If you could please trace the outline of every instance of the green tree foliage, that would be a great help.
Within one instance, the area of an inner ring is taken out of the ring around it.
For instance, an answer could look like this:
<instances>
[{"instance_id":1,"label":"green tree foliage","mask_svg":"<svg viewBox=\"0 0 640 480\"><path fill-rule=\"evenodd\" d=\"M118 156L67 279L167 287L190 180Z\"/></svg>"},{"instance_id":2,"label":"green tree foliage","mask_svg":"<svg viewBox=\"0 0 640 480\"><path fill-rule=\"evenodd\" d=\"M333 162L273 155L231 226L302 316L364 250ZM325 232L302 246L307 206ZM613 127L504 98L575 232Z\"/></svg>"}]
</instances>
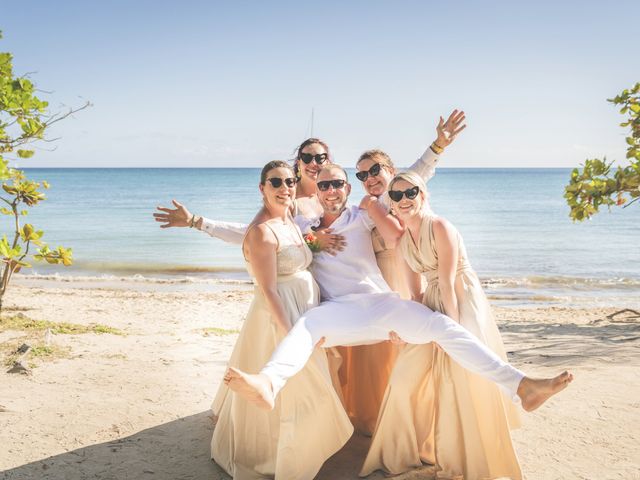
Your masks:
<instances>
[{"instance_id":1,"label":"green tree foliage","mask_svg":"<svg viewBox=\"0 0 640 480\"><path fill-rule=\"evenodd\" d=\"M44 134L51 125L88 106L88 103L77 109L61 114L51 114L48 110L48 103L39 99L36 95L36 90L32 82L24 76L16 77L13 72L12 57L10 53L0 52L0 180L3 192L0 193L0 214L12 217L12 231L0 237L0 311L3 298L13 274L24 268L31 268L30 259L68 266L72 264L72 252L70 248L59 247L53 251L42 241L43 233L31 224L23 222L23 217L27 216L30 209L46 199L43 190L50 188L46 181L37 182L27 178L24 171L10 167L11 160L31 158L35 152L30 146L37 141L47 141Z\"/></svg>"},{"instance_id":2,"label":"green tree foliage","mask_svg":"<svg viewBox=\"0 0 640 480\"><path fill-rule=\"evenodd\" d=\"M570 182L565 188L565 197L571 209L570 216L574 221L582 221L589 218L599 211L601 205L606 205L609 209L613 206L621 206L625 208L640 199L640 83L636 83L633 88L624 90L621 94L612 99L606 100L621 107L619 112L627 117L619 126L629 128L631 134L626 138L627 148L626 158L630 160L630 165L612 170L612 162L607 162L606 158L586 160L582 170L576 168L572 171Z\"/></svg>"}]
</instances>

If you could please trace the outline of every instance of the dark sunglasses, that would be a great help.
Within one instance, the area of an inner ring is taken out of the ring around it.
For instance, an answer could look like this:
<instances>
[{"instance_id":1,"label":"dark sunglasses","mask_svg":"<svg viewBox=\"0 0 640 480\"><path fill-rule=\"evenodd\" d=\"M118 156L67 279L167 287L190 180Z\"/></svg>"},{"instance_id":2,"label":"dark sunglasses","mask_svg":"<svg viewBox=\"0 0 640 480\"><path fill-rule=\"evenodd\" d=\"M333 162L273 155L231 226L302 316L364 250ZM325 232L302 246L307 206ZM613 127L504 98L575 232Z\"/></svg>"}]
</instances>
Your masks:
<instances>
[{"instance_id":1,"label":"dark sunglasses","mask_svg":"<svg viewBox=\"0 0 640 480\"><path fill-rule=\"evenodd\" d=\"M320 165L327 161L328 157L328 153L316 154L316 155L305 153L301 153L299 156L300 160L306 164L310 164L313 160L318 165Z\"/></svg>"},{"instance_id":2,"label":"dark sunglasses","mask_svg":"<svg viewBox=\"0 0 640 480\"><path fill-rule=\"evenodd\" d=\"M276 177L272 177L265 180L270 183L271 183L272 187L275 188L280 188L284 182L288 188L294 187L297 183L297 179L293 177L286 178L284 179Z\"/></svg>"},{"instance_id":3,"label":"dark sunglasses","mask_svg":"<svg viewBox=\"0 0 640 480\"><path fill-rule=\"evenodd\" d=\"M317 182L317 186L320 191L327 191L331 185L335 190L340 189L345 187L346 181L341 179L336 179L338 180L321 181Z\"/></svg>"},{"instance_id":4,"label":"dark sunglasses","mask_svg":"<svg viewBox=\"0 0 640 480\"><path fill-rule=\"evenodd\" d=\"M370 174L373 178L374 177L378 176L381 170L382 164L378 163L372 166L369 170L365 171L360 171L355 174L358 179L362 182L365 182L369 176Z\"/></svg>"},{"instance_id":5,"label":"dark sunglasses","mask_svg":"<svg viewBox=\"0 0 640 480\"><path fill-rule=\"evenodd\" d=\"M406 194L407 199L413 199L417 196L420 191L419 186L413 186L415 187L405 190L406 191L390 190L388 193L392 201L397 202L401 201Z\"/></svg>"}]
</instances>

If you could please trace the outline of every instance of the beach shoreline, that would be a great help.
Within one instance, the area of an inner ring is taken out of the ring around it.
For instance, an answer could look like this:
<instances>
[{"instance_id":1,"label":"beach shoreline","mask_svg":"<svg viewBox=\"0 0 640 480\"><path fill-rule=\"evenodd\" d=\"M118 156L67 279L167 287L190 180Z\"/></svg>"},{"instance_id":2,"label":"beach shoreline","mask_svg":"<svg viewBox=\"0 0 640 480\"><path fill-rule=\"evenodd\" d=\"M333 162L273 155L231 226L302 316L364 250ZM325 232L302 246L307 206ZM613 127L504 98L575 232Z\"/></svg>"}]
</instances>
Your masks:
<instances>
[{"instance_id":1,"label":"beach shoreline","mask_svg":"<svg viewBox=\"0 0 640 480\"><path fill-rule=\"evenodd\" d=\"M48 478L191 478L224 479L228 478L209 458L209 442L213 426L209 409L253 293L251 284L221 282L211 291L154 288L134 289L102 283L84 284L51 281L38 285L26 285L22 279L9 288L2 317L17 316L59 323L108 326L118 333L53 334L50 344L55 347L54 355L31 358L31 375L2 373L0 403L0 470L6 479ZM527 480L586 478L639 478L640 454L636 446L640 441L640 386L637 381L637 369L640 365L640 313L629 305L579 308L549 305L543 306L493 308L512 363L534 375L549 375L570 367L577 379L571 387L534 414L524 414L524 426L512 434ZM358 437L326 465L318 478L332 479L355 478L368 440ZM43 342L45 332L0 331L3 361L13 348L26 341L36 344ZM398 478L429 478L429 467ZM379 471L371 479L385 478Z\"/></svg>"}]
</instances>

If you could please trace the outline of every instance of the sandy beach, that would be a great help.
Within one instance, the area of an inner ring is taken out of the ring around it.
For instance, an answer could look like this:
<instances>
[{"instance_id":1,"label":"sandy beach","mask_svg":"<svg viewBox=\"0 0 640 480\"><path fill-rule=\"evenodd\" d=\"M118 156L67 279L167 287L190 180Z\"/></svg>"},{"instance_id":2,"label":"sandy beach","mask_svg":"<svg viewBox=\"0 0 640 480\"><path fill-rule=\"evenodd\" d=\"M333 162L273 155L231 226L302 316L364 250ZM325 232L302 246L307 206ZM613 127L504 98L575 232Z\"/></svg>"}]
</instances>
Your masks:
<instances>
[{"instance_id":1,"label":"sandy beach","mask_svg":"<svg viewBox=\"0 0 640 480\"><path fill-rule=\"evenodd\" d=\"M213 425L209 409L252 295L249 285L226 285L214 291L177 291L160 285L143 288L128 285L63 283L52 281L35 285L19 282L9 289L2 314L16 325L26 325L29 319L89 327L74 333L46 334L45 322L30 330L0 328L0 353L3 363L0 384L0 478L8 480L27 479L225 479L229 478L209 459L209 444ZM550 375L570 367L577 378L569 389L532 414L524 414L524 426L512 434L527 480L580 479L640 479L640 312L621 307L565 308L559 307L495 308L511 362L533 375ZM368 440L357 436L326 464L318 478L335 480L356 478ZM31 374L7 373L13 352L25 342L33 347L24 360ZM432 478L432 469L426 467L395 478ZM382 479L380 471L367 478Z\"/></svg>"}]
</instances>

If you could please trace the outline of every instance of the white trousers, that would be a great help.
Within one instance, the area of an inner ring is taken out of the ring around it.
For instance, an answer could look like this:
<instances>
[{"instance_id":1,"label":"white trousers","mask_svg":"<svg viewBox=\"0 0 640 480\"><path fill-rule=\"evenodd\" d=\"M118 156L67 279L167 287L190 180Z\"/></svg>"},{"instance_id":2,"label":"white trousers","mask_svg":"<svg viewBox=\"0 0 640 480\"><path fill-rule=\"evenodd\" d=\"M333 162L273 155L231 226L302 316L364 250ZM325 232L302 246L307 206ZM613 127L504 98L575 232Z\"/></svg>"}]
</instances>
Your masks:
<instances>
[{"instance_id":1,"label":"white trousers","mask_svg":"<svg viewBox=\"0 0 640 480\"><path fill-rule=\"evenodd\" d=\"M324 347L378 343L389 339L389 331L395 331L406 343L421 344L436 342L454 360L465 368L494 382L506 391L515 401L519 401L516 393L524 373L505 362L466 329L442 313L436 312L417 302L401 299L395 292L374 294L353 294L323 303L305 312L278 346L261 372L270 379L275 395L283 387L287 380L303 368L320 339L325 336Z\"/></svg>"}]
</instances>

